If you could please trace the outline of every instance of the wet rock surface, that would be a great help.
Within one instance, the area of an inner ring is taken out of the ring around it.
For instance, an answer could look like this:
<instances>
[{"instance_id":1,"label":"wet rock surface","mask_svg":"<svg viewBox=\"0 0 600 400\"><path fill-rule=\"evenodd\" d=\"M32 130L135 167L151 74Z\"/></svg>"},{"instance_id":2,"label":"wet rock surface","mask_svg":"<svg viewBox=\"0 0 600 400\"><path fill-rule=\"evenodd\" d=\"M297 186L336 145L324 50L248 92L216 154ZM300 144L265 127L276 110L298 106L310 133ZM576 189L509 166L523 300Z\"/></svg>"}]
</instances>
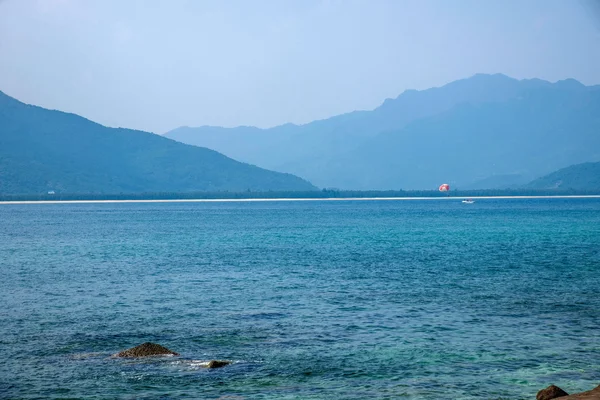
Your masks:
<instances>
[{"instance_id":1,"label":"wet rock surface","mask_svg":"<svg viewBox=\"0 0 600 400\"><path fill-rule=\"evenodd\" d=\"M207 363L206 368L220 368L225 366L231 364L231 361L219 360L212 360Z\"/></svg>"},{"instance_id":2,"label":"wet rock surface","mask_svg":"<svg viewBox=\"0 0 600 400\"><path fill-rule=\"evenodd\" d=\"M147 342L140 345L120 352L115 355L117 357L145 357L149 356L170 355L180 355L167 348L155 343Z\"/></svg>"},{"instance_id":3,"label":"wet rock surface","mask_svg":"<svg viewBox=\"0 0 600 400\"><path fill-rule=\"evenodd\" d=\"M568 393L563 390L559 387L554 385L552 385L548 387L539 391L536 396L536 400L549 400L554 399L560 397L568 396Z\"/></svg>"}]
</instances>

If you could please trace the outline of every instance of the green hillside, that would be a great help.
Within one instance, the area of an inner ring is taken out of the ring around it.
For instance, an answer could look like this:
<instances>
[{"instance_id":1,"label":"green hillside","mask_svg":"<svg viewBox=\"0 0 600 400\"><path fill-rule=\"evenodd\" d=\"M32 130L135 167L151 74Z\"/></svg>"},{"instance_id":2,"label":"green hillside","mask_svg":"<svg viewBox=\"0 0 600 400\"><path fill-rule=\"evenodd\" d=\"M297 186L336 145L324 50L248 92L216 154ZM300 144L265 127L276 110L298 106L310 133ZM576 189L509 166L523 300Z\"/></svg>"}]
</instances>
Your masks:
<instances>
[{"instance_id":1,"label":"green hillside","mask_svg":"<svg viewBox=\"0 0 600 400\"><path fill-rule=\"evenodd\" d=\"M564 189L587 190L600 190L600 162L589 162L570 166L559 170L545 176L538 178L526 185L527 188L538 189Z\"/></svg>"},{"instance_id":2,"label":"green hillside","mask_svg":"<svg viewBox=\"0 0 600 400\"><path fill-rule=\"evenodd\" d=\"M255 166L238 162L212 150L183 144L151 133L120 128L108 128L76 115L24 104L0 92L0 193L37 193L51 191L66 193L129 193L152 192L306 190L317 189L308 182L293 175L269 171Z\"/></svg>"}]
</instances>

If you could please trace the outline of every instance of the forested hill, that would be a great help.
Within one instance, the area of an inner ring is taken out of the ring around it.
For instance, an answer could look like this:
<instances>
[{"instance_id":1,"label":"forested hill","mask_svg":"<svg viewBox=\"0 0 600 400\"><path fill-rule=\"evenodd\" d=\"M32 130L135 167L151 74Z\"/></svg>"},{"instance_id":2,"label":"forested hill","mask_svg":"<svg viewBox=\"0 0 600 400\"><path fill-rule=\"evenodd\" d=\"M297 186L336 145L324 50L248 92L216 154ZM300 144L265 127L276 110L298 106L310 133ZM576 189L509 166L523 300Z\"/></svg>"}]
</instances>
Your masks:
<instances>
[{"instance_id":1,"label":"forested hill","mask_svg":"<svg viewBox=\"0 0 600 400\"><path fill-rule=\"evenodd\" d=\"M564 189L587 190L600 190L600 162L589 162L570 166L559 170L537 179L526 185L527 188L536 189Z\"/></svg>"},{"instance_id":2,"label":"forested hill","mask_svg":"<svg viewBox=\"0 0 600 400\"><path fill-rule=\"evenodd\" d=\"M210 149L183 144L152 133L120 128L108 128L76 115L25 104L0 92L0 193L37 193L50 191L70 193L126 193L159 192L224 191L312 190L317 189L305 180L290 174L274 172L236 161Z\"/></svg>"}]
</instances>

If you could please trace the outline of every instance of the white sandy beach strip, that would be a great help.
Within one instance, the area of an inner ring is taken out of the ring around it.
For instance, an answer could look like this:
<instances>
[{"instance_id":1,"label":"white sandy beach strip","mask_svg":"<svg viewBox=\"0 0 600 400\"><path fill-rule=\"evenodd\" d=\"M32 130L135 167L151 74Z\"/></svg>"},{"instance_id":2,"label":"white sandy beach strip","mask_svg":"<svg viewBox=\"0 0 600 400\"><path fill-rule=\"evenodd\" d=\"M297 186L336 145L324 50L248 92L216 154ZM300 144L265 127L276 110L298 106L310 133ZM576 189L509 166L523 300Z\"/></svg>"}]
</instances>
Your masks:
<instances>
[{"instance_id":1,"label":"white sandy beach strip","mask_svg":"<svg viewBox=\"0 0 600 400\"><path fill-rule=\"evenodd\" d=\"M450 196L440 197L374 197L354 198L350 197L346 198L253 198L231 199L143 199L121 200L38 200L16 201L0 201L0 205L21 204L91 204L114 203L189 203L240 202L288 202L311 201L398 201L431 200L461 200L467 198L475 200L496 199L589 199L600 198L600 195L559 195L535 196L530 196L458 196L454 197Z\"/></svg>"}]
</instances>

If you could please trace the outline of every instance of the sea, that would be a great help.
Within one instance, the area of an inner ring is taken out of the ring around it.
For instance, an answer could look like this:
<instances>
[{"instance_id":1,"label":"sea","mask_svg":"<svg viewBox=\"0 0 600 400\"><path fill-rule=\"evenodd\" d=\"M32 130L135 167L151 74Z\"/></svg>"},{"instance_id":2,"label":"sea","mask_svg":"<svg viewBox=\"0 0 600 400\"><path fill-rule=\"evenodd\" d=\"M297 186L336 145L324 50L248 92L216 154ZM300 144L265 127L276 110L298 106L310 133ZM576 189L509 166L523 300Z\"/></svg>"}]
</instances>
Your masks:
<instances>
[{"instance_id":1,"label":"sea","mask_svg":"<svg viewBox=\"0 0 600 400\"><path fill-rule=\"evenodd\" d=\"M591 389L600 383L600 199L476 199L475 204L464 204L458 199L425 200L212 202L169 203L0 204L0 399L534 399L537 391L554 383L570 393ZM181 355L132 359L112 357L116 352L150 341L165 346ZM205 362L213 359L233 361L230 366L207 370Z\"/></svg>"}]
</instances>

